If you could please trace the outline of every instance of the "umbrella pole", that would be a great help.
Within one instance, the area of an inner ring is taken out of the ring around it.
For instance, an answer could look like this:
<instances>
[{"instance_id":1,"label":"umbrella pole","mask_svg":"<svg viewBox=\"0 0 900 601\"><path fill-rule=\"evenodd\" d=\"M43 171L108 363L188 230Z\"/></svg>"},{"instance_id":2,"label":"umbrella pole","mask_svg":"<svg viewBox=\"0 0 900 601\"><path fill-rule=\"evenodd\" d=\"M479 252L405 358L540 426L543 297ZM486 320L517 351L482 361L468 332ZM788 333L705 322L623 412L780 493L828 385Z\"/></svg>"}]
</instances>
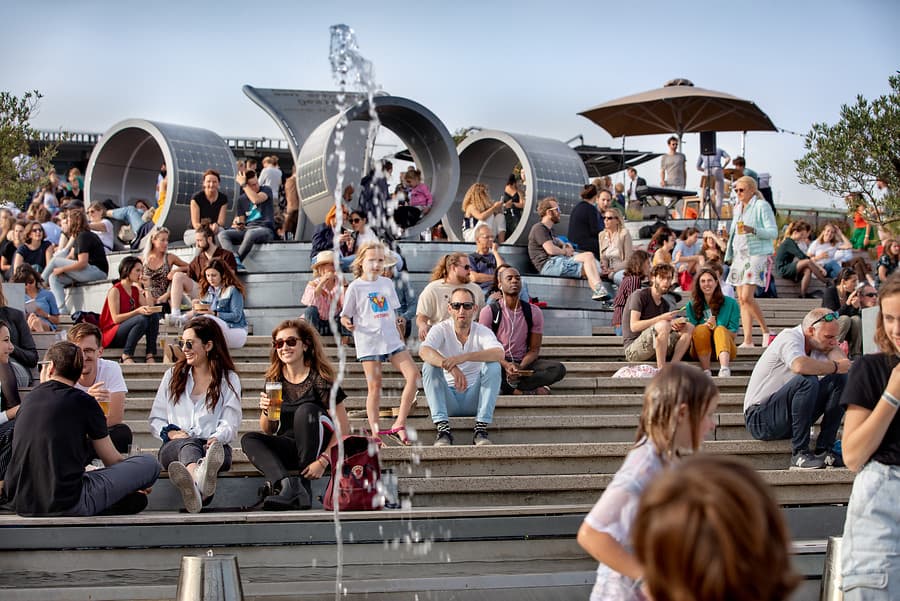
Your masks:
<instances>
[{"instance_id":1,"label":"umbrella pole","mask_svg":"<svg viewBox=\"0 0 900 601\"><path fill-rule=\"evenodd\" d=\"M746 138L747 132L743 131L741 135L741 155L746 161Z\"/></svg>"}]
</instances>

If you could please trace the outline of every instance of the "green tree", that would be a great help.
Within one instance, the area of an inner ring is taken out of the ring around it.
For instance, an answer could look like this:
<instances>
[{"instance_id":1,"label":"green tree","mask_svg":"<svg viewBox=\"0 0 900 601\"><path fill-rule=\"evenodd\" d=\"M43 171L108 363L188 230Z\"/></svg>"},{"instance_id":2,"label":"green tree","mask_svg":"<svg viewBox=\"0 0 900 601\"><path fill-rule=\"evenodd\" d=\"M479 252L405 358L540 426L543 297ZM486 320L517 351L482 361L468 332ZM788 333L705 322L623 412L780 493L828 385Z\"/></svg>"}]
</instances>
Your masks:
<instances>
[{"instance_id":1,"label":"green tree","mask_svg":"<svg viewBox=\"0 0 900 601\"><path fill-rule=\"evenodd\" d=\"M42 96L36 89L18 97L9 92L0 92L0 200L20 203L31 195L46 176L52 166L51 161L57 150L57 144L53 143L44 145L37 156L29 156L29 141L39 139L39 133L30 124Z\"/></svg>"},{"instance_id":2,"label":"green tree","mask_svg":"<svg viewBox=\"0 0 900 601\"><path fill-rule=\"evenodd\" d=\"M889 77L891 92L870 102L859 94L853 106L842 105L838 122L831 126L824 123L814 124L806 136L805 145L806 154L796 162L797 173L801 182L833 195L858 199L873 222L884 224L900 221L900 121L900 75L896 74ZM879 178L887 184L888 191L886 195L876 190L876 182Z\"/></svg>"}]
</instances>

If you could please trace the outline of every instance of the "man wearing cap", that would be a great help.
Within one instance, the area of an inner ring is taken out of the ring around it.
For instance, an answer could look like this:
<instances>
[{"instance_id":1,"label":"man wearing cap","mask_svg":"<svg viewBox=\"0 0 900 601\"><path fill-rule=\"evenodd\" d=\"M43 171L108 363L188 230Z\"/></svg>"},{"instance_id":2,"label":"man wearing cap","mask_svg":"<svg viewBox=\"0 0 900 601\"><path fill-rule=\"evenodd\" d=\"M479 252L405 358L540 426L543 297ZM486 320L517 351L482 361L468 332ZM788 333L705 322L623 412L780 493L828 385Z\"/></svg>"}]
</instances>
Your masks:
<instances>
[{"instance_id":1,"label":"man wearing cap","mask_svg":"<svg viewBox=\"0 0 900 601\"><path fill-rule=\"evenodd\" d=\"M235 214L231 228L220 232L218 238L220 245L227 250L236 253L237 271L246 271L242 262L248 256L254 245L266 243L275 238L273 191L267 186L261 186L254 170L249 170L243 173L238 173L235 179L242 192L237 201Z\"/></svg>"},{"instance_id":2,"label":"man wearing cap","mask_svg":"<svg viewBox=\"0 0 900 601\"><path fill-rule=\"evenodd\" d=\"M833 449L844 411L839 403L851 363L837 346L840 327L838 314L829 309L817 308L809 312L798 326L784 330L771 342L757 362L748 384L744 402L744 412L747 430L756 440L773 440L790 439L792 446L791 469L819 469L827 465L842 466L841 458ZM820 416L822 420L814 451L810 452L811 428Z\"/></svg>"},{"instance_id":3,"label":"man wearing cap","mask_svg":"<svg viewBox=\"0 0 900 601\"><path fill-rule=\"evenodd\" d=\"M215 236L210 225L203 222L195 231L194 244L199 252L189 264L187 273L179 270L173 272L171 294L172 311L170 317L173 321L178 321L181 316L181 304L185 294L192 299L199 298L199 282L207 267L213 259L219 259L226 263L233 271L237 271L237 264L233 253L217 245Z\"/></svg>"},{"instance_id":4,"label":"man wearing cap","mask_svg":"<svg viewBox=\"0 0 900 601\"><path fill-rule=\"evenodd\" d=\"M501 383L501 362L504 358L504 349L490 329L472 320L478 308L474 292L468 287L457 287L451 292L446 310L451 317L434 325L429 331L419 350L419 355L423 361L422 378L428 404L437 433L435 446L450 446L454 442L448 417L475 416L473 444L479 446L492 444L487 434L487 427L492 421L493 413Z\"/></svg>"}]
</instances>

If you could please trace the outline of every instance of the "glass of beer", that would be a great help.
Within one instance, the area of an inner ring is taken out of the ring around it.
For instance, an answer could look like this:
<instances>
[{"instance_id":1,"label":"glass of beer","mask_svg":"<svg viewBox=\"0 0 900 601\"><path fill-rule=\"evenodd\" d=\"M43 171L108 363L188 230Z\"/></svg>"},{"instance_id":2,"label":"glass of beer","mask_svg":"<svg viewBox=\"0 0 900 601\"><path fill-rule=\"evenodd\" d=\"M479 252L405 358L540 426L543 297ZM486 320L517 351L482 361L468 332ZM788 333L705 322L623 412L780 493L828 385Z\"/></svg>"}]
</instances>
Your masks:
<instances>
[{"instance_id":1,"label":"glass of beer","mask_svg":"<svg viewBox=\"0 0 900 601\"><path fill-rule=\"evenodd\" d=\"M744 223L741 219L737 222L737 226L736 230L738 234L743 235L745 234L745 228Z\"/></svg>"},{"instance_id":2,"label":"glass of beer","mask_svg":"<svg viewBox=\"0 0 900 601\"><path fill-rule=\"evenodd\" d=\"M104 416L109 416L109 402L110 401L107 400L103 401L97 401L101 408L103 412Z\"/></svg>"},{"instance_id":3,"label":"glass of beer","mask_svg":"<svg viewBox=\"0 0 900 601\"><path fill-rule=\"evenodd\" d=\"M265 387L265 391L269 399L268 419L272 421L279 421L280 419L282 400L282 382L266 382Z\"/></svg>"}]
</instances>

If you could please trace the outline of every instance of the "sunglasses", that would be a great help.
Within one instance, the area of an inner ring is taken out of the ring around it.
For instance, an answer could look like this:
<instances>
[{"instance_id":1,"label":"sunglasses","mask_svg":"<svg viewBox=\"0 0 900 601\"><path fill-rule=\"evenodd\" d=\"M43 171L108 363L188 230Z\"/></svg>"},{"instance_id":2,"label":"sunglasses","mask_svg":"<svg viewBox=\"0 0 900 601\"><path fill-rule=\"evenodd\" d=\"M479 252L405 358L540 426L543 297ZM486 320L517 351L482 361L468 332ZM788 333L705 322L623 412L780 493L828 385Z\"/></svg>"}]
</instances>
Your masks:
<instances>
[{"instance_id":1,"label":"sunglasses","mask_svg":"<svg viewBox=\"0 0 900 601\"><path fill-rule=\"evenodd\" d=\"M285 345L292 348L298 345L299 339L293 336L291 336L284 339L280 339L274 340L272 344L275 349L281 349Z\"/></svg>"},{"instance_id":2,"label":"sunglasses","mask_svg":"<svg viewBox=\"0 0 900 601\"><path fill-rule=\"evenodd\" d=\"M747 188L735 188L735 192L739 193L743 193L746 189Z\"/></svg>"},{"instance_id":3,"label":"sunglasses","mask_svg":"<svg viewBox=\"0 0 900 601\"><path fill-rule=\"evenodd\" d=\"M350 223L356 224L357 223L361 223L363 219L359 218L352 218L354 219L350 219Z\"/></svg>"},{"instance_id":4,"label":"sunglasses","mask_svg":"<svg viewBox=\"0 0 900 601\"><path fill-rule=\"evenodd\" d=\"M604 219L608 221L609 220L618 220L618 217L614 215L609 215L611 216L604 216Z\"/></svg>"},{"instance_id":5,"label":"sunglasses","mask_svg":"<svg viewBox=\"0 0 900 601\"><path fill-rule=\"evenodd\" d=\"M457 311L461 309L470 310L474 309L475 303L471 302L452 302L448 304L453 310Z\"/></svg>"},{"instance_id":6,"label":"sunglasses","mask_svg":"<svg viewBox=\"0 0 900 601\"><path fill-rule=\"evenodd\" d=\"M178 343L181 348L189 351L193 350L194 345L194 341L190 340L180 340Z\"/></svg>"},{"instance_id":7,"label":"sunglasses","mask_svg":"<svg viewBox=\"0 0 900 601\"><path fill-rule=\"evenodd\" d=\"M461 265L457 264L456 267L460 267L468 271L469 271L472 269L471 265Z\"/></svg>"},{"instance_id":8,"label":"sunglasses","mask_svg":"<svg viewBox=\"0 0 900 601\"><path fill-rule=\"evenodd\" d=\"M831 312L833 313L828 313L813 322L810 326L811 327L823 321L827 323L838 320L840 316L837 312Z\"/></svg>"},{"instance_id":9,"label":"sunglasses","mask_svg":"<svg viewBox=\"0 0 900 601\"><path fill-rule=\"evenodd\" d=\"M868 298L872 298L877 297L877 293L872 292L870 293L865 293L861 295Z\"/></svg>"}]
</instances>

